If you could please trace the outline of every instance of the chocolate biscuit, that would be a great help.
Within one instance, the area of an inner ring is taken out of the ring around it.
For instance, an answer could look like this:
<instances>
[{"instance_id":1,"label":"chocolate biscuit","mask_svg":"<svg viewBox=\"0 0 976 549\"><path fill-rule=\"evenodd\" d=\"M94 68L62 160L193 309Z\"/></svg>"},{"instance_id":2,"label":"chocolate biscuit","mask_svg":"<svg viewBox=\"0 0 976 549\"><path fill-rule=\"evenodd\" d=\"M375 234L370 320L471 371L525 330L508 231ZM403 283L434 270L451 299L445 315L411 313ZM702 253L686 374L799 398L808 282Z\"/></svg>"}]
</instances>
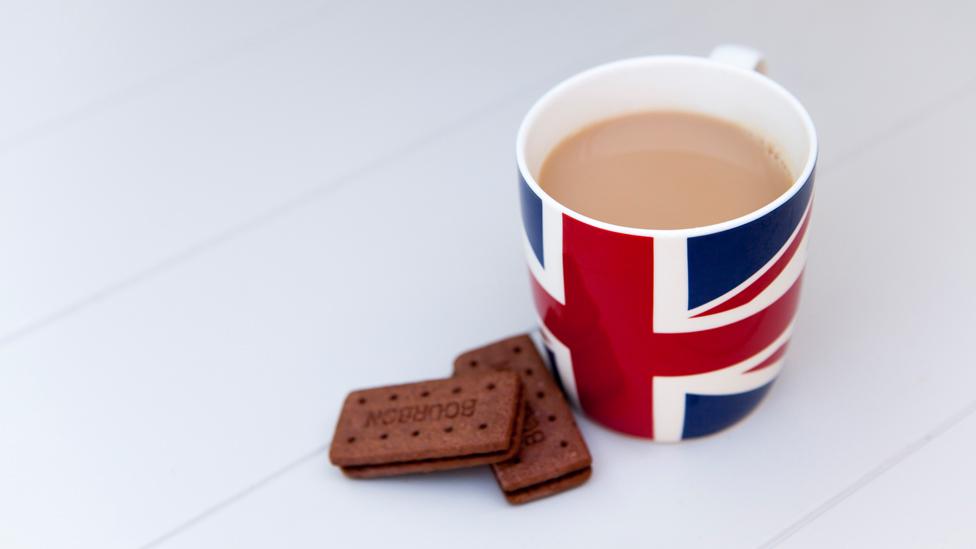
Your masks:
<instances>
[{"instance_id":1,"label":"chocolate biscuit","mask_svg":"<svg viewBox=\"0 0 976 549\"><path fill-rule=\"evenodd\" d=\"M581 485L590 478L592 471L592 467L586 467L577 471L549 480L505 493L506 500L513 504L519 504L528 502L565 491Z\"/></svg>"},{"instance_id":2,"label":"chocolate biscuit","mask_svg":"<svg viewBox=\"0 0 976 549\"><path fill-rule=\"evenodd\" d=\"M330 460L350 477L365 478L435 471L495 463L509 459L518 452L524 412L523 388L518 376L510 372L489 372L477 376L428 381L354 391L345 400L330 449Z\"/></svg>"},{"instance_id":3,"label":"chocolate biscuit","mask_svg":"<svg viewBox=\"0 0 976 549\"><path fill-rule=\"evenodd\" d=\"M488 371L509 371L518 373L524 385L526 411L520 451L513 459L492 465L496 480L510 503L523 503L554 494L579 485L591 476L591 456L573 417L572 411L529 336L522 334L461 354L455 361L455 376L460 379Z\"/></svg>"}]
</instances>

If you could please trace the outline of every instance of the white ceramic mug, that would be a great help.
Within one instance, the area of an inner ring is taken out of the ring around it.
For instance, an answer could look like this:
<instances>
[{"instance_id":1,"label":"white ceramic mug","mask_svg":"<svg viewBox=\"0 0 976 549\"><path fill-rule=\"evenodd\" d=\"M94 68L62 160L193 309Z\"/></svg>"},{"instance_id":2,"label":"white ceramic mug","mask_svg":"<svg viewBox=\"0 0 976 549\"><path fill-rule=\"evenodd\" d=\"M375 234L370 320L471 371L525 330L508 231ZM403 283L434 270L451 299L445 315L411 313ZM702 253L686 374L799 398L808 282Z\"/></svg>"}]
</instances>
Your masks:
<instances>
[{"instance_id":1,"label":"white ceramic mug","mask_svg":"<svg viewBox=\"0 0 976 549\"><path fill-rule=\"evenodd\" d=\"M778 84L755 70L763 70L762 56L747 47L725 46L716 49L711 58L683 56L653 56L619 61L587 70L555 86L529 110L518 133L517 152L526 255L530 268L533 293L545 344L565 390L590 417L615 430L656 440L672 441L714 433L741 420L759 403L779 373L793 326L803 268L818 142L812 121L799 101ZM792 186L777 199L742 217L712 225L676 230L641 229L615 225L574 212L545 193L536 180L545 157L563 139L589 124L611 117L647 110L683 110L723 118L753 131L775 146L794 178Z\"/></svg>"}]
</instances>

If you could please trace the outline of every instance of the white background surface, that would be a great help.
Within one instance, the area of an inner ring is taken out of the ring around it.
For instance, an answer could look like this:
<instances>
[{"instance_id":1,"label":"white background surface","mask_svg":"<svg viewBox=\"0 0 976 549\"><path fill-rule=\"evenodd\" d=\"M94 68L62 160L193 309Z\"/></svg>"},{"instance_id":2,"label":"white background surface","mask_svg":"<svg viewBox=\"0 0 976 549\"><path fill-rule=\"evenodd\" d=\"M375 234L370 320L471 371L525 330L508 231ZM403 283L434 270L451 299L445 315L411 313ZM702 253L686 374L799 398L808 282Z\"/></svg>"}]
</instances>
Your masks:
<instances>
[{"instance_id":1,"label":"white background surface","mask_svg":"<svg viewBox=\"0 0 976 549\"><path fill-rule=\"evenodd\" d=\"M178 2L94 0L83 3L38 1L3 3L0 30L0 548L18 548L499 547L650 545L657 547L973 547L976 543L976 364L969 350L976 313L972 205L976 199L971 158L976 145L975 8L969 2L787 2L771 0L566 3L560 2ZM600 62L650 53L704 53L729 40L767 51L771 74L806 103L820 131L821 151L810 255L797 331L783 376L756 415L726 434L681 445L656 445L614 434L580 419L596 463L593 479L581 489L516 509L506 505L487 469L367 482L349 481L327 463L326 449L343 395L352 388L447 375L452 357L471 346L524 330L534 322L519 239L513 143L516 125L533 100L560 79Z\"/></svg>"}]
</instances>

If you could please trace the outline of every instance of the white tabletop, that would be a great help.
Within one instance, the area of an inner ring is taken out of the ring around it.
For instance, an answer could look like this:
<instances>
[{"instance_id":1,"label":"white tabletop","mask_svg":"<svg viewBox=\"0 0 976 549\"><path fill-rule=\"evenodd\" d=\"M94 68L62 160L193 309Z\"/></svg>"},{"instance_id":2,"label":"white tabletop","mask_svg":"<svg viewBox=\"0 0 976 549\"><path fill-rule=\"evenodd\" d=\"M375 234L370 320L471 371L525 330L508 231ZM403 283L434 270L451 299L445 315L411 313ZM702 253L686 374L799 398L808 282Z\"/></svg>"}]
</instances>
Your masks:
<instances>
[{"instance_id":1,"label":"white tabletop","mask_svg":"<svg viewBox=\"0 0 976 549\"><path fill-rule=\"evenodd\" d=\"M229 1L31 3L4 7L0 25L0 548L524 547L597 547L620 541L656 547L973 547L976 543L976 361L968 350L976 323L972 156L976 146L975 5L962 2L619 1L581 4L558 2L233 2ZM718 42L748 43L767 52L771 74L805 102L819 128L822 150L803 303L785 371L765 403L745 423L719 436L675 445L659 445L622 436L580 419L594 457L594 478L577 490L518 508L505 504L488 469L363 482L348 480L327 463L326 449L344 394L354 388L448 375L454 354L531 327L534 319L520 244L513 151L515 127L533 100L558 80L602 61L651 53L705 54Z\"/></svg>"}]
</instances>

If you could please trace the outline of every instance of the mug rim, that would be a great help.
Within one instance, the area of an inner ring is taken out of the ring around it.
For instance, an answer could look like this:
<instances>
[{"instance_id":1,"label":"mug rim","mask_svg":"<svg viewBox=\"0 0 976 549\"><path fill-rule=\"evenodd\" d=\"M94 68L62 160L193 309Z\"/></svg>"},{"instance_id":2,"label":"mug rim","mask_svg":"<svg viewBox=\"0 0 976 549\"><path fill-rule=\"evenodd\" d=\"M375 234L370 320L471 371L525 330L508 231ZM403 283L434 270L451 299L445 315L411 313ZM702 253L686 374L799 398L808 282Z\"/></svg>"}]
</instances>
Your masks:
<instances>
[{"instance_id":1,"label":"mug rim","mask_svg":"<svg viewBox=\"0 0 976 549\"><path fill-rule=\"evenodd\" d=\"M550 206L584 223L609 231L637 236L654 237L690 237L716 233L744 225L765 215L774 210L794 196L811 177L818 155L818 143L816 130L809 114L797 98L777 82L753 70L741 68L707 58L687 55L651 55L624 59L599 65L576 74L562 81L550 89L535 102L524 117L518 130L516 142L516 154L518 167L523 179L533 192ZM525 147L528 133L534 125L541 111L568 89L583 82L624 67L654 65L661 64L684 64L697 65L707 69L731 72L745 76L779 94L793 109L799 117L807 133L810 145L804 167L788 189L774 200L751 212L729 220L707 225L675 229L655 229L631 227L603 221L587 216L566 206L544 191L529 171L525 157Z\"/></svg>"}]
</instances>

